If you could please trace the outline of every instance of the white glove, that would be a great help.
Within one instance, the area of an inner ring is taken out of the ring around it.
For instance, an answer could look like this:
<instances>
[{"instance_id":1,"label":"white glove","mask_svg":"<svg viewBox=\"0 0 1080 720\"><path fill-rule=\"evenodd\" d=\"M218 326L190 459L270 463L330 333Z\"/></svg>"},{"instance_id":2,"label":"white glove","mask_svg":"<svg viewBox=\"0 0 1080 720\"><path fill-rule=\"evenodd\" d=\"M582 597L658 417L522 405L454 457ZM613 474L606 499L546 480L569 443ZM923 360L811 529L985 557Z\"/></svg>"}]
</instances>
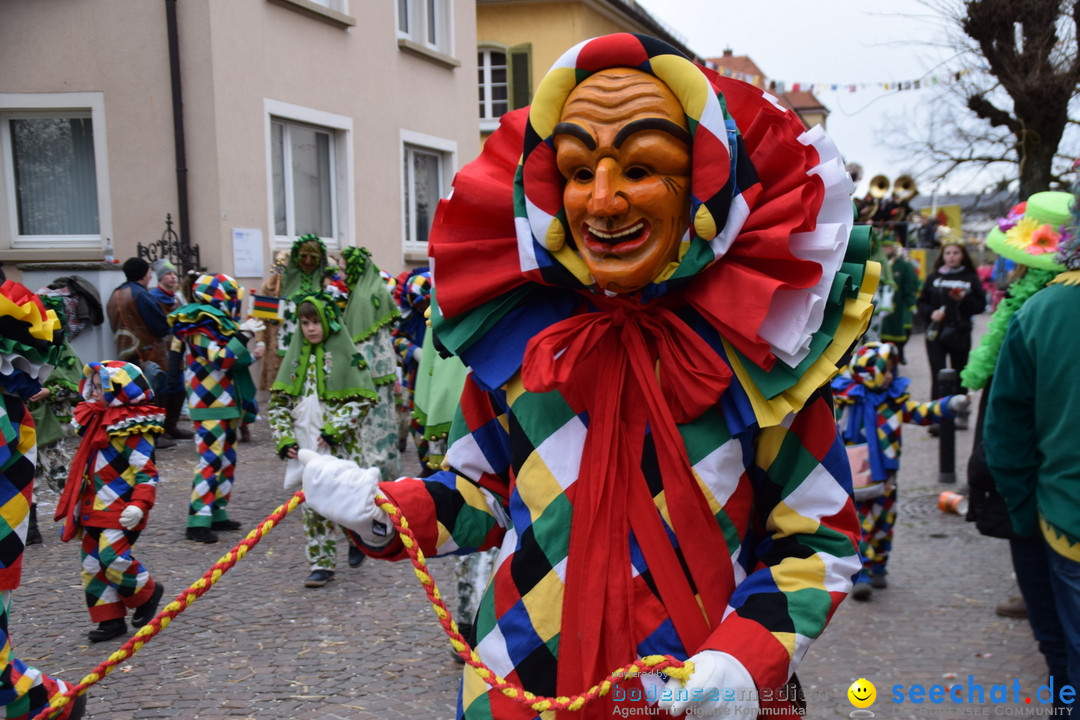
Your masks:
<instances>
[{"instance_id":1,"label":"white glove","mask_svg":"<svg viewBox=\"0 0 1080 720\"><path fill-rule=\"evenodd\" d=\"M657 705L674 717L688 710L693 710L695 715L717 715L722 712L735 717L756 718L758 714L757 687L751 675L739 661L728 653L710 650L704 650L688 659L694 663L694 670L684 686L680 680L673 678L669 680Z\"/></svg>"},{"instance_id":2,"label":"white glove","mask_svg":"<svg viewBox=\"0 0 1080 720\"><path fill-rule=\"evenodd\" d=\"M130 530L136 527L142 520L145 514L143 510L137 506L130 504L121 512L119 521L123 528Z\"/></svg>"},{"instance_id":3,"label":"white glove","mask_svg":"<svg viewBox=\"0 0 1080 720\"><path fill-rule=\"evenodd\" d=\"M354 462L320 454L310 449L300 449L297 458L304 466L303 475L303 487L306 499L311 509L324 517L357 533L365 544L377 548L386 546L394 537L393 527L386 512L379 508L374 501L382 475L377 468L361 468Z\"/></svg>"},{"instance_id":4,"label":"white glove","mask_svg":"<svg viewBox=\"0 0 1080 720\"><path fill-rule=\"evenodd\" d=\"M253 337L256 333L265 329L265 324L259 319L254 317L250 317L239 324L239 331Z\"/></svg>"},{"instance_id":5,"label":"white glove","mask_svg":"<svg viewBox=\"0 0 1080 720\"><path fill-rule=\"evenodd\" d=\"M970 400L968 396L964 394L959 394L950 398L947 404L949 410L956 415L960 415L967 412L970 404Z\"/></svg>"}]
</instances>

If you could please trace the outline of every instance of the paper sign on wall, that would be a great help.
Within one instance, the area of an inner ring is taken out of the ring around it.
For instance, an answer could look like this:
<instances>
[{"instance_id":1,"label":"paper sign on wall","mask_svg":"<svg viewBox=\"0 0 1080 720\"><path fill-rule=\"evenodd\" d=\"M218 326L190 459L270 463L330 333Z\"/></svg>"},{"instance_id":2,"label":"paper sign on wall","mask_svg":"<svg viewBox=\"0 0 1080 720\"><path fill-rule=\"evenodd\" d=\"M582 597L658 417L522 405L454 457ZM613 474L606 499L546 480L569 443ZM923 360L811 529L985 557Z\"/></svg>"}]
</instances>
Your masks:
<instances>
[{"instance_id":1,"label":"paper sign on wall","mask_svg":"<svg viewBox=\"0 0 1080 720\"><path fill-rule=\"evenodd\" d=\"M233 274L237 277L261 277L265 274L264 259L263 236L261 229L249 228L234 228L232 232L233 258Z\"/></svg>"}]
</instances>

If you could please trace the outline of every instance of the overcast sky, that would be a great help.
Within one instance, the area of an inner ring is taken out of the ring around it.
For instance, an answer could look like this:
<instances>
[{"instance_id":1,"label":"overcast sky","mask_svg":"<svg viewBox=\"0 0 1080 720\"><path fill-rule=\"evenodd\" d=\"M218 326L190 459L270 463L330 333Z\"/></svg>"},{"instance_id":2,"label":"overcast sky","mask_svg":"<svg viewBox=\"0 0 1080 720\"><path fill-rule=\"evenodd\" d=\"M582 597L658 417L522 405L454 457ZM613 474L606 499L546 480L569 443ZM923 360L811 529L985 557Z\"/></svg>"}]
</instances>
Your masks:
<instances>
[{"instance_id":1,"label":"overcast sky","mask_svg":"<svg viewBox=\"0 0 1080 720\"><path fill-rule=\"evenodd\" d=\"M825 126L847 161L861 163L864 173L860 193L872 175L883 174L891 179L914 170L904 148L888 148L883 141L890 118L919 122L919 108L933 101L935 89L924 87L942 73L944 20L917 0L891 0L887 4L862 0L830 0L814 3L801 0L636 0L698 54L705 57L721 56L728 47L736 55L748 55L769 78L781 81L791 90L794 83L815 84L814 93L831 110ZM892 85L921 79L924 89L895 91ZM952 187L940 189L965 190L958 178ZM919 187L921 194L929 194L934 188Z\"/></svg>"}]
</instances>

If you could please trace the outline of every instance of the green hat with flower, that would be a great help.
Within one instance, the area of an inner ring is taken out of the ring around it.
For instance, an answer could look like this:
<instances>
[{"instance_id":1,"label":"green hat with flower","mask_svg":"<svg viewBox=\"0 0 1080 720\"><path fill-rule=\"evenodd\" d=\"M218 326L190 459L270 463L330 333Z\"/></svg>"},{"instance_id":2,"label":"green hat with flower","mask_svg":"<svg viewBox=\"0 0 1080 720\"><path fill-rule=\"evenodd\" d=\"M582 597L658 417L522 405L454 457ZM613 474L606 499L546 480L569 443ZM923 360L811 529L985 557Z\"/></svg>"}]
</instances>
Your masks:
<instances>
[{"instance_id":1,"label":"green hat with flower","mask_svg":"<svg viewBox=\"0 0 1080 720\"><path fill-rule=\"evenodd\" d=\"M1034 194L1026 201L1014 206L1006 217L998 220L998 224L987 236L986 245L994 252L1025 266L1042 270L1059 271L1065 269L1056 258L1061 243L1068 240L1070 236L1069 224L1074 196L1070 192L1048 191Z\"/></svg>"}]
</instances>

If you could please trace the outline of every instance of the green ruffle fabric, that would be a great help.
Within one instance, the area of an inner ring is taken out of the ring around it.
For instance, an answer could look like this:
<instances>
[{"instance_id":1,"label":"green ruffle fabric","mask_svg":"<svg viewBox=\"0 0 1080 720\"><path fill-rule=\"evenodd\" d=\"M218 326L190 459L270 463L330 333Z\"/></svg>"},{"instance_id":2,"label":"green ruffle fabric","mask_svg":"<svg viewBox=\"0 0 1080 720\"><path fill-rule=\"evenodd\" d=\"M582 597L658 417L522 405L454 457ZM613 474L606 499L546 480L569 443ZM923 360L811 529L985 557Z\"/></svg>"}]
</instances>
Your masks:
<instances>
[{"instance_id":1,"label":"green ruffle fabric","mask_svg":"<svg viewBox=\"0 0 1080 720\"><path fill-rule=\"evenodd\" d=\"M871 251L871 227L867 225L856 225L851 231L844 259L832 285L821 327L812 337L810 354L794 369L781 362L776 362L770 370L762 369L736 351L743 367L766 398L773 398L795 385L811 365L816 362L830 344L843 317L846 302L857 297L863 282L867 264Z\"/></svg>"}]
</instances>

